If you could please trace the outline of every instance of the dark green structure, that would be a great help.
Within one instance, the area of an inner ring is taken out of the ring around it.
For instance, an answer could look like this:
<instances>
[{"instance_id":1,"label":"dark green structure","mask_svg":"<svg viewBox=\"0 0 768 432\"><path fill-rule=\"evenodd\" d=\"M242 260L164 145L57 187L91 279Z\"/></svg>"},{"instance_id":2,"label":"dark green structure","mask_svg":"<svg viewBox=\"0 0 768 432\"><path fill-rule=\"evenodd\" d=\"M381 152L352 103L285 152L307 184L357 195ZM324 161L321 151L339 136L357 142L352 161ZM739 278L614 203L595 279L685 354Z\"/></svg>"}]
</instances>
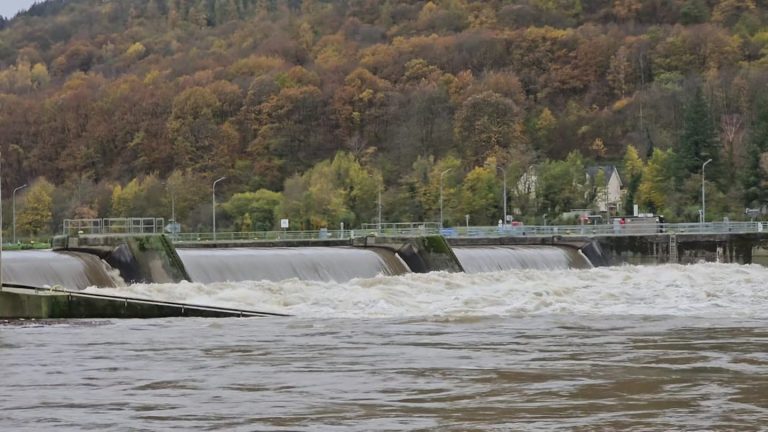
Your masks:
<instances>
[{"instance_id":1,"label":"dark green structure","mask_svg":"<svg viewBox=\"0 0 768 432\"><path fill-rule=\"evenodd\" d=\"M117 235L56 236L53 241L53 249L83 252L97 255L119 271L122 278L128 283L177 283L190 278L171 241L164 235L152 235L148 234L130 235Z\"/></svg>"},{"instance_id":2,"label":"dark green structure","mask_svg":"<svg viewBox=\"0 0 768 432\"><path fill-rule=\"evenodd\" d=\"M187 317L251 317L284 316L280 314L194 305L138 299L90 293L48 290L28 287L13 287L5 286L0 293L0 319L47 319L144 318Z\"/></svg>"}]
</instances>

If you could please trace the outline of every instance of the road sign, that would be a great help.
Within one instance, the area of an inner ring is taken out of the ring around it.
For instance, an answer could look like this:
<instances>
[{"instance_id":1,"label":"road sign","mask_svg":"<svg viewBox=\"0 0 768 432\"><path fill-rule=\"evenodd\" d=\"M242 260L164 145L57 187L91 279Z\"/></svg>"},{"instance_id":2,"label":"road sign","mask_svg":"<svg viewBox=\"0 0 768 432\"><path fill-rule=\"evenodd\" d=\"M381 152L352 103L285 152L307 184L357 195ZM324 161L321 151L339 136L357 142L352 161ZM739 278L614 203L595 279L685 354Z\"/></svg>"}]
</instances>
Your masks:
<instances>
[{"instance_id":1,"label":"road sign","mask_svg":"<svg viewBox=\"0 0 768 432\"><path fill-rule=\"evenodd\" d=\"M181 232L181 225L178 223L168 223L164 228L165 232L166 232L173 234L177 234Z\"/></svg>"},{"instance_id":2,"label":"road sign","mask_svg":"<svg viewBox=\"0 0 768 432\"><path fill-rule=\"evenodd\" d=\"M281 219L280 223L280 227L283 229L285 229L289 228L289 219Z\"/></svg>"}]
</instances>

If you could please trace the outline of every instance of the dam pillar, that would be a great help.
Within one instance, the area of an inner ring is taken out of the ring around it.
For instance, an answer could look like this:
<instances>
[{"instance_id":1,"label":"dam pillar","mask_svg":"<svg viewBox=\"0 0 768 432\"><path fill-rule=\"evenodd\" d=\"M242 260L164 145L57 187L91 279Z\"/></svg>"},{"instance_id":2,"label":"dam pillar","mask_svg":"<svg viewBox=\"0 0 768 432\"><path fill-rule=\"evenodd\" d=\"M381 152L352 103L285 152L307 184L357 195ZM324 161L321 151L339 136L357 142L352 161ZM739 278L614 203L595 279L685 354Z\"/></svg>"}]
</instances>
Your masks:
<instances>
[{"instance_id":1,"label":"dam pillar","mask_svg":"<svg viewBox=\"0 0 768 432\"><path fill-rule=\"evenodd\" d=\"M60 236L54 239L52 249L82 252L97 255L120 272L121 277L128 283L177 283L183 280L190 280L189 276L173 245L165 235L150 234L142 235L96 235L74 236Z\"/></svg>"},{"instance_id":2,"label":"dam pillar","mask_svg":"<svg viewBox=\"0 0 768 432\"><path fill-rule=\"evenodd\" d=\"M464 270L454 252L444 237L439 235L416 237L383 237L369 236L355 239L354 245L358 247L382 247L394 251L406 264L413 273L426 273L434 271L463 272Z\"/></svg>"}]
</instances>

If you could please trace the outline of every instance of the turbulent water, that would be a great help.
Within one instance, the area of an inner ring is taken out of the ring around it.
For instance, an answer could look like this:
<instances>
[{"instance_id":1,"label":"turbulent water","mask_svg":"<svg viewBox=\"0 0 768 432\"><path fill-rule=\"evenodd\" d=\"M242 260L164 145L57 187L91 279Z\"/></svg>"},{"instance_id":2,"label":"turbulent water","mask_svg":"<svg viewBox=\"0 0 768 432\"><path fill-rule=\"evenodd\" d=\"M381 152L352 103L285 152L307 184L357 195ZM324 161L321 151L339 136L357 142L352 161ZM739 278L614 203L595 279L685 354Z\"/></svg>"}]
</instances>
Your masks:
<instances>
[{"instance_id":1,"label":"turbulent water","mask_svg":"<svg viewBox=\"0 0 768 432\"><path fill-rule=\"evenodd\" d=\"M135 285L103 292L295 314L288 318L75 321L0 325L0 366L3 382L0 392L0 424L7 430L171 430L301 431L672 430L763 430L768 418L768 268L722 264L698 264L543 271L519 270L473 274L432 273L353 279L344 283L299 281Z\"/></svg>"}]
</instances>

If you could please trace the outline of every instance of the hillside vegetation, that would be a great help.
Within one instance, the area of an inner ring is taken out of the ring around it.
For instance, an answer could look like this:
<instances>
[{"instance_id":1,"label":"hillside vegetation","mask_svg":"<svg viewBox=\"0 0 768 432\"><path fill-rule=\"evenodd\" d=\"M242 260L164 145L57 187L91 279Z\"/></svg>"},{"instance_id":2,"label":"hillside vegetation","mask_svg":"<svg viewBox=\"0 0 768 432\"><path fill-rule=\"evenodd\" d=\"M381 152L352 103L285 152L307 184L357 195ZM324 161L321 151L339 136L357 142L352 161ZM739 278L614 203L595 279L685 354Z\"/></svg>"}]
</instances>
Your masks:
<instances>
[{"instance_id":1,"label":"hillside vegetation","mask_svg":"<svg viewBox=\"0 0 768 432\"><path fill-rule=\"evenodd\" d=\"M212 180L227 176L216 188L223 209L219 226L238 230L275 229L275 220L287 216L297 230L377 221L379 192L385 221L437 221L442 182L446 224L493 224L502 216L502 177L508 177L509 212L532 224L574 208L591 208L602 191L584 175L587 165L618 165L628 194L619 211L638 204L643 211L663 212L669 221L697 221L703 161L713 159L706 169L708 215L712 218L741 218L745 207L763 207L768 176L768 2L756 0L385 0L48 0L4 23L0 36L0 123L3 198L25 182L31 186L19 192L19 231L36 236L53 230L67 217L171 216L171 202L186 231L210 230ZM531 190L519 186L525 172Z\"/></svg>"}]
</instances>

